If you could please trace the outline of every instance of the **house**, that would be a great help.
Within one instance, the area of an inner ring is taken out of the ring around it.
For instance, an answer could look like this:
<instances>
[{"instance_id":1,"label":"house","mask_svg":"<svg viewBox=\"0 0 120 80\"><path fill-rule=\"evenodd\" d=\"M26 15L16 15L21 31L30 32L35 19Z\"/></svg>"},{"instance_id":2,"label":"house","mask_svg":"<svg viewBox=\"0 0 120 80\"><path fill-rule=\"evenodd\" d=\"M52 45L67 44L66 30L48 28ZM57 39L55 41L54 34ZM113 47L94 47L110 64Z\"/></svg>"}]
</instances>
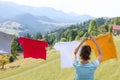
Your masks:
<instances>
[{"instance_id":1,"label":"house","mask_svg":"<svg viewBox=\"0 0 120 80\"><path fill-rule=\"evenodd\" d=\"M112 29L113 35L120 35L120 25L114 25Z\"/></svg>"}]
</instances>

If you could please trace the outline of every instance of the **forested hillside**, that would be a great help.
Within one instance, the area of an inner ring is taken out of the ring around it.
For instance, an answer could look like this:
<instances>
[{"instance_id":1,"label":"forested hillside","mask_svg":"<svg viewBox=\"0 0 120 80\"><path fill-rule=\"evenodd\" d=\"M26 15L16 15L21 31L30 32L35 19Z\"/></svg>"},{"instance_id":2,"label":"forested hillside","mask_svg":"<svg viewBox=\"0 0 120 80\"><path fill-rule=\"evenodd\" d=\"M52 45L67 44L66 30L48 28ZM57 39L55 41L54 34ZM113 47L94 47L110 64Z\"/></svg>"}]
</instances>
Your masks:
<instances>
[{"instance_id":1,"label":"forested hillside","mask_svg":"<svg viewBox=\"0 0 120 80\"><path fill-rule=\"evenodd\" d=\"M45 34L47 35L43 35L41 34L43 33L39 32L34 35L30 35L28 32L25 36L26 37L36 39L44 39L51 45L55 43L55 42L62 41L69 41L80 40L81 38L89 36L91 34L96 36L100 34L103 34L108 32L112 32L112 26L115 25L119 25L120 23L120 17L116 17L114 18L98 18L93 20L89 20L84 22L74 24L69 26L70 27L65 28L63 27L55 31L53 31L49 33Z\"/></svg>"}]
</instances>

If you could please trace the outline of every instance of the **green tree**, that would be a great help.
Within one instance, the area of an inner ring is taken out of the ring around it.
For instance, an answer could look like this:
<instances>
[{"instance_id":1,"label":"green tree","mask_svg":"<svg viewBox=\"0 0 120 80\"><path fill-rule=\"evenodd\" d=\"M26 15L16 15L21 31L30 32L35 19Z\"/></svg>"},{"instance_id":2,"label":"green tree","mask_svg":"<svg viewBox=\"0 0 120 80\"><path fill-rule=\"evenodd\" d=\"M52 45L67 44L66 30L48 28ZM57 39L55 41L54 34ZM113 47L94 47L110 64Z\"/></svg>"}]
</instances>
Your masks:
<instances>
[{"instance_id":1,"label":"green tree","mask_svg":"<svg viewBox=\"0 0 120 80\"><path fill-rule=\"evenodd\" d=\"M2 55L2 57L0 59L0 65L3 67L0 69L4 69L5 68L5 64L8 63L8 55Z\"/></svg>"},{"instance_id":2,"label":"green tree","mask_svg":"<svg viewBox=\"0 0 120 80\"><path fill-rule=\"evenodd\" d=\"M64 36L67 40L68 42L70 40L71 34L70 36L71 29L66 29L66 31L64 31L63 36L64 34L63 38Z\"/></svg>"},{"instance_id":3,"label":"green tree","mask_svg":"<svg viewBox=\"0 0 120 80\"><path fill-rule=\"evenodd\" d=\"M36 39L42 39L43 38L41 33L39 32L33 37Z\"/></svg>"},{"instance_id":4,"label":"green tree","mask_svg":"<svg viewBox=\"0 0 120 80\"><path fill-rule=\"evenodd\" d=\"M65 38L61 38L60 42L61 41L62 42L66 42L68 40Z\"/></svg>"},{"instance_id":5,"label":"green tree","mask_svg":"<svg viewBox=\"0 0 120 80\"><path fill-rule=\"evenodd\" d=\"M100 26L100 31L103 32L109 32L109 26L106 24L102 24L104 25Z\"/></svg>"},{"instance_id":6,"label":"green tree","mask_svg":"<svg viewBox=\"0 0 120 80\"><path fill-rule=\"evenodd\" d=\"M75 39L76 40L80 40L80 36L78 34Z\"/></svg>"},{"instance_id":7,"label":"green tree","mask_svg":"<svg viewBox=\"0 0 120 80\"><path fill-rule=\"evenodd\" d=\"M120 17L115 17L117 18L113 18L112 23L115 25L120 25Z\"/></svg>"},{"instance_id":8,"label":"green tree","mask_svg":"<svg viewBox=\"0 0 120 80\"><path fill-rule=\"evenodd\" d=\"M71 41L75 40L76 37L78 33L77 29L74 29L70 30L70 31L68 35L69 37L69 41Z\"/></svg>"},{"instance_id":9,"label":"green tree","mask_svg":"<svg viewBox=\"0 0 120 80\"><path fill-rule=\"evenodd\" d=\"M31 35L28 33L26 33L24 37L31 38Z\"/></svg>"},{"instance_id":10,"label":"green tree","mask_svg":"<svg viewBox=\"0 0 120 80\"><path fill-rule=\"evenodd\" d=\"M88 34L91 35L97 36L99 34L98 27L98 26L95 20L92 20L89 25L88 30Z\"/></svg>"},{"instance_id":11,"label":"green tree","mask_svg":"<svg viewBox=\"0 0 120 80\"><path fill-rule=\"evenodd\" d=\"M11 49L11 53L14 59L17 59L18 53L17 55L18 45L17 39L14 39L12 42Z\"/></svg>"},{"instance_id":12,"label":"green tree","mask_svg":"<svg viewBox=\"0 0 120 80\"><path fill-rule=\"evenodd\" d=\"M112 33L112 29L113 25L111 24L109 24L109 32Z\"/></svg>"},{"instance_id":13,"label":"green tree","mask_svg":"<svg viewBox=\"0 0 120 80\"><path fill-rule=\"evenodd\" d=\"M80 31L78 33L79 36L81 37L85 36L84 35L87 31L87 29L85 28L84 28L80 29Z\"/></svg>"},{"instance_id":14,"label":"green tree","mask_svg":"<svg viewBox=\"0 0 120 80\"><path fill-rule=\"evenodd\" d=\"M10 62L14 62L14 57L12 56L9 57L9 62L12 63Z\"/></svg>"}]
</instances>

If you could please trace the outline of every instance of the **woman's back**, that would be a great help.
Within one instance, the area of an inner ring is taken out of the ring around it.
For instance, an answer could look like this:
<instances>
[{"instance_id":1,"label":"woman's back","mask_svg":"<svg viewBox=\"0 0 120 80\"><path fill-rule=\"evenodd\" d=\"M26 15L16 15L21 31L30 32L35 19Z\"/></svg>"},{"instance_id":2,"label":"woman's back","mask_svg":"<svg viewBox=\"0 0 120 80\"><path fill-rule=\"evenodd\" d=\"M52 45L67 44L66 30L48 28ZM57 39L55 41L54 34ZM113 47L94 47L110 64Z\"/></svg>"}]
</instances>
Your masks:
<instances>
[{"instance_id":1,"label":"woman's back","mask_svg":"<svg viewBox=\"0 0 120 80\"><path fill-rule=\"evenodd\" d=\"M96 68L99 64L99 61L97 60L93 62L90 62L86 64L82 64L82 63L75 59L73 65L75 69L75 73L76 71L75 76L75 80L94 80L94 73L96 69Z\"/></svg>"}]
</instances>

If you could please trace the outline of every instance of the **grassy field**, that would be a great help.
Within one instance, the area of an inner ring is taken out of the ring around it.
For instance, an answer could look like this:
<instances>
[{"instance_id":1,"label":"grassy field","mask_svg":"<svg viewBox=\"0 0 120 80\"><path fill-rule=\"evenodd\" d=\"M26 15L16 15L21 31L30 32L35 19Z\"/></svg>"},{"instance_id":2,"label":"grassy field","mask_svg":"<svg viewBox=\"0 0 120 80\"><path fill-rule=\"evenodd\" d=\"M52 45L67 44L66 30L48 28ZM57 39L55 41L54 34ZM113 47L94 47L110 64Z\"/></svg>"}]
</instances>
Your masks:
<instances>
[{"instance_id":1,"label":"grassy field","mask_svg":"<svg viewBox=\"0 0 120 80\"><path fill-rule=\"evenodd\" d=\"M73 68L63 69L60 67L60 57L59 52L55 51L57 50L52 49L50 50L48 50L47 55L47 59L46 61L38 59L34 59L28 58L30 59L25 59L21 58L13 63L5 65L5 68L7 69L1 70L0 71L0 80L73 80L74 76L74 70ZM118 54L118 60L114 59L109 60L102 63L101 64L97 69L95 73L95 80L120 80L120 75L119 77L120 71L120 60L119 56L120 50L120 36L116 37L114 37L114 40L115 44Z\"/></svg>"}]
</instances>

